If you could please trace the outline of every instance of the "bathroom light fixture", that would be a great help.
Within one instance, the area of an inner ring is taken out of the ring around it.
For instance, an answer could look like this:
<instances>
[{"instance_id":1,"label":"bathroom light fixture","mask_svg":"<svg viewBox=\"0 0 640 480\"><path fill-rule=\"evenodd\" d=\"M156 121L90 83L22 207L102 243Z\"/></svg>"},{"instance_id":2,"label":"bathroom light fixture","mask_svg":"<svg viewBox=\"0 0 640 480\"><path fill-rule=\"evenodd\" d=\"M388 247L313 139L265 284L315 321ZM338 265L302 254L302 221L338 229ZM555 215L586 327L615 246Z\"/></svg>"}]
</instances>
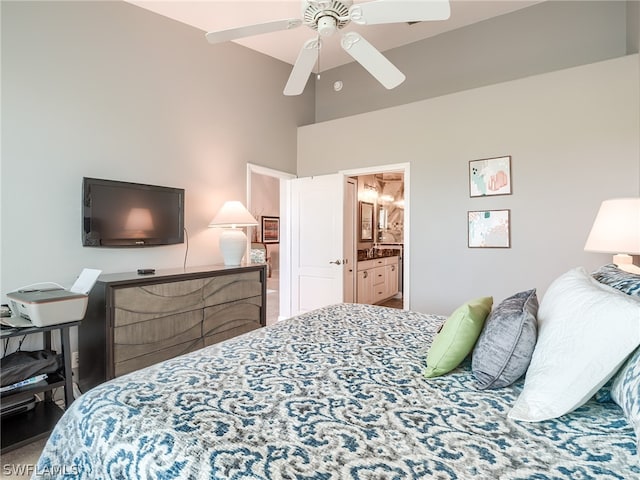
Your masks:
<instances>
[{"instance_id":1,"label":"bathroom light fixture","mask_svg":"<svg viewBox=\"0 0 640 480\"><path fill-rule=\"evenodd\" d=\"M378 189L373 185L365 183L361 192L360 193L360 200L373 203L377 200L378 196Z\"/></svg>"},{"instance_id":2,"label":"bathroom light fixture","mask_svg":"<svg viewBox=\"0 0 640 480\"><path fill-rule=\"evenodd\" d=\"M609 253L614 253L613 262L622 270L633 273L640 273L640 267L634 265L631 255L640 255L640 197L633 198L617 198L603 201L601 205L584 248L585 251Z\"/></svg>"},{"instance_id":3,"label":"bathroom light fixture","mask_svg":"<svg viewBox=\"0 0 640 480\"><path fill-rule=\"evenodd\" d=\"M259 224L240 201L227 201L223 205L211 222L208 227L223 229L219 241L219 246L226 266L239 266L246 251L247 241L246 235L239 227L255 226Z\"/></svg>"}]
</instances>

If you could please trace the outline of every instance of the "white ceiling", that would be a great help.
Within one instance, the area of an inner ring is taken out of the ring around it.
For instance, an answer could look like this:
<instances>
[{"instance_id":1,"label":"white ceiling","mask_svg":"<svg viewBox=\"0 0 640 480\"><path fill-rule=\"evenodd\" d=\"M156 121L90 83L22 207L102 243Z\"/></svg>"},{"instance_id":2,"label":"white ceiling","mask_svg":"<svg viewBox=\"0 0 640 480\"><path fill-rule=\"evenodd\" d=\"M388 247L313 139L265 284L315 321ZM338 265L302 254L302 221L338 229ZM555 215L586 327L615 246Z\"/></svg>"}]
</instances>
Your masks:
<instances>
[{"instance_id":1,"label":"white ceiling","mask_svg":"<svg viewBox=\"0 0 640 480\"><path fill-rule=\"evenodd\" d=\"M203 41L205 32L255 24L282 19L294 19L301 18L302 6L301 0L127 0L128 2L197 28L203 31ZM451 0L451 18L445 21L422 22L411 25L404 23L381 25L359 26L351 23L344 29L358 32L377 48L382 51L407 44L451 30L527 7L545 0ZM291 64L295 62L299 51L305 41L316 37L317 33L308 27L302 26L296 29L266 34L237 40L236 43ZM338 38L324 39L320 57L320 72L353 61L340 47ZM356 4L363 0L355 0Z\"/></svg>"}]
</instances>

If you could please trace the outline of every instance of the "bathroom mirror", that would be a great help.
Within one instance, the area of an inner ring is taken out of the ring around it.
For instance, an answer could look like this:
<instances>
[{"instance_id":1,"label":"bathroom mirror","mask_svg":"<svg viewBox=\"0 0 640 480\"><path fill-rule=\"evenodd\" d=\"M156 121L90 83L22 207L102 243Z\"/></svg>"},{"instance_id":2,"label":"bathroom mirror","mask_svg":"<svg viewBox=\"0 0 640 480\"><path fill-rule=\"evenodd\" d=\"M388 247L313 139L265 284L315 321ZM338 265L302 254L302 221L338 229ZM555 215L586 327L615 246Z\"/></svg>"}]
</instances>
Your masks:
<instances>
[{"instance_id":1,"label":"bathroom mirror","mask_svg":"<svg viewBox=\"0 0 640 480\"><path fill-rule=\"evenodd\" d=\"M373 234L374 236L373 228L374 222L373 224L374 207L373 203L364 202L360 202L360 241L373 241Z\"/></svg>"}]
</instances>

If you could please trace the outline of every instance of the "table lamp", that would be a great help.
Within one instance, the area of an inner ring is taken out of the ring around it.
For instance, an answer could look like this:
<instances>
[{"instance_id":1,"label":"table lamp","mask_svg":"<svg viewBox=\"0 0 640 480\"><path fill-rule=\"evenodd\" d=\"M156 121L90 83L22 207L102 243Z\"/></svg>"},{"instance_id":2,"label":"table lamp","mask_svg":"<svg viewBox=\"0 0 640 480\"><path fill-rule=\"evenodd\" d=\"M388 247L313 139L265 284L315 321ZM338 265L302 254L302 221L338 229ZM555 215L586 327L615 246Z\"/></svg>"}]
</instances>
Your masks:
<instances>
[{"instance_id":1,"label":"table lamp","mask_svg":"<svg viewBox=\"0 0 640 480\"><path fill-rule=\"evenodd\" d=\"M241 264L241 261L246 251L247 242L247 238L245 234L239 227L255 226L259 224L240 201L226 201L210 223L208 227L218 227L223 229L219 239L219 246L226 266L236 266Z\"/></svg>"},{"instance_id":2,"label":"table lamp","mask_svg":"<svg viewBox=\"0 0 640 480\"><path fill-rule=\"evenodd\" d=\"M585 251L609 253L614 253L613 261L620 269L628 272L640 274L640 268L634 264L631 255L640 255L640 197L633 198L617 198L603 201L601 205L584 248Z\"/></svg>"}]
</instances>

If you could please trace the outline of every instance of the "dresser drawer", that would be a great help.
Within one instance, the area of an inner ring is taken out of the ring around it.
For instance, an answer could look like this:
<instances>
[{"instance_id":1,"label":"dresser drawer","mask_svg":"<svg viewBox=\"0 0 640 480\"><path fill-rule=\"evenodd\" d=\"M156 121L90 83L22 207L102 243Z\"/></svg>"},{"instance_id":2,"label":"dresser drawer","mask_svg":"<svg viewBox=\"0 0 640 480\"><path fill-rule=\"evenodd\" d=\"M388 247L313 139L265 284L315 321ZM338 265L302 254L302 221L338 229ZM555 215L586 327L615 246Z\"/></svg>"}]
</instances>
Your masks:
<instances>
[{"instance_id":1,"label":"dresser drawer","mask_svg":"<svg viewBox=\"0 0 640 480\"><path fill-rule=\"evenodd\" d=\"M233 274L223 275L207 279L203 288L204 306L207 307L262 295L263 285L261 281L261 275L260 271L252 271Z\"/></svg>"},{"instance_id":2,"label":"dresser drawer","mask_svg":"<svg viewBox=\"0 0 640 480\"><path fill-rule=\"evenodd\" d=\"M205 347L236 337L240 335L257 329L261 327L261 324L249 323L241 323L231 328L218 332L213 335L203 337Z\"/></svg>"},{"instance_id":3,"label":"dresser drawer","mask_svg":"<svg viewBox=\"0 0 640 480\"><path fill-rule=\"evenodd\" d=\"M203 291L204 279L191 280L114 289L113 295L114 317L114 326L117 327L165 316L169 313L176 313L203 308Z\"/></svg>"},{"instance_id":4,"label":"dresser drawer","mask_svg":"<svg viewBox=\"0 0 640 480\"><path fill-rule=\"evenodd\" d=\"M200 310L192 311L122 326L114 328L114 361L119 362L168 348L181 343L195 340L201 336L201 325L204 311Z\"/></svg>"},{"instance_id":5,"label":"dresser drawer","mask_svg":"<svg viewBox=\"0 0 640 480\"><path fill-rule=\"evenodd\" d=\"M192 341L183 343L161 350L120 362L114 363L114 376L117 377L136 370L150 366L162 361L202 348L204 345L202 337Z\"/></svg>"},{"instance_id":6,"label":"dresser drawer","mask_svg":"<svg viewBox=\"0 0 640 480\"><path fill-rule=\"evenodd\" d=\"M262 297L258 296L251 298L205 308L202 334L205 338L205 345L209 345L261 327L261 311Z\"/></svg>"}]
</instances>

